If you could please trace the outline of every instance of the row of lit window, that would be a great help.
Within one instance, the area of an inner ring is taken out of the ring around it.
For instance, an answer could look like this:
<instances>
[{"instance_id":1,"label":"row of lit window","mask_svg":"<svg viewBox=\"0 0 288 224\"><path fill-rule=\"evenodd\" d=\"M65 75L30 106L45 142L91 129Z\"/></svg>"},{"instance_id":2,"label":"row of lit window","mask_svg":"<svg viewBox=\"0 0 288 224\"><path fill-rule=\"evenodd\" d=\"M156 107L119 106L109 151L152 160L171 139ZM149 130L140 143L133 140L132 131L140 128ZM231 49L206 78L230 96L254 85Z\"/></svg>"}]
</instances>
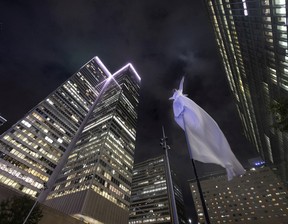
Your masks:
<instances>
[{"instance_id":1,"label":"row of lit window","mask_svg":"<svg viewBox=\"0 0 288 224\"><path fill-rule=\"evenodd\" d=\"M118 200L114 197L108 193L104 190L99 187L100 186L92 185L92 189L96 192L112 202L122 208L127 209L128 209L128 206L126 205L122 202Z\"/></svg>"},{"instance_id":2,"label":"row of lit window","mask_svg":"<svg viewBox=\"0 0 288 224\"><path fill-rule=\"evenodd\" d=\"M68 142L70 142L70 140L67 136L62 134L62 133L66 134L66 133L59 125L54 122L48 117L47 116L46 121L38 114L34 112L31 115L39 121L41 123L35 122L33 122L33 119L28 116L27 119L29 119L34 125L35 126L41 130L46 134L49 132L48 129L51 131L53 130L53 132L57 133L57 135L62 137ZM61 144L63 141L59 136L58 139L61 139L61 141L58 140ZM29 127L31 127L31 124L27 123L29 124ZM24 122L25 122L25 120L21 121ZM30 134L29 132L28 136ZM54 135L56 136L54 133L53 137ZM51 125L53 124L54 126ZM36 135L35 138L36 140ZM54 137L56 138L58 137Z\"/></svg>"},{"instance_id":3,"label":"row of lit window","mask_svg":"<svg viewBox=\"0 0 288 224\"><path fill-rule=\"evenodd\" d=\"M14 149L13 149L9 152L7 152L7 154L11 154L15 155L12 157L15 159L17 159L17 157L21 160L23 160L28 163L33 165L33 166L38 168L42 171L46 173L48 169L39 163L29 157L28 157L22 153L19 152ZM15 143L17 147L18 151L20 149L24 152L29 155L31 152L30 150L25 147L21 144L16 142L15 140L12 140L7 142ZM32 153L32 157L34 158L33 154L35 153L33 151ZM42 176L40 177L47 178L43 176ZM8 135L4 136L7 137L7 136ZM36 158L38 157L36 156L35 156Z\"/></svg>"},{"instance_id":4,"label":"row of lit window","mask_svg":"<svg viewBox=\"0 0 288 224\"><path fill-rule=\"evenodd\" d=\"M44 183L40 183L36 181L30 177L23 174L15 169L12 168L7 166L4 164L0 164L0 170L4 171L8 173L12 176L18 179L20 179L35 187L39 189L42 188L43 184ZM6 177L2 176L4 179L8 177ZM10 180L9 177L8 179Z\"/></svg>"},{"instance_id":5,"label":"row of lit window","mask_svg":"<svg viewBox=\"0 0 288 224\"><path fill-rule=\"evenodd\" d=\"M121 160L125 163L131 168L132 168L133 160L131 155L127 153L122 149L121 148L118 144L114 144L116 143L114 142L119 143L112 133L110 132L109 131L109 136L106 140L111 144L111 146L105 143L106 145L114 151L115 151L116 148L118 150L115 153L119 156ZM123 146L122 148L124 148Z\"/></svg>"},{"instance_id":6,"label":"row of lit window","mask_svg":"<svg viewBox=\"0 0 288 224\"><path fill-rule=\"evenodd\" d=\"M97 175L96 177L101 180L99 182L104 186L107 188L106 191L109 189L110 191L116 194L119 199L125 199L124 195L126 195L118 189L111 185L113 184L110 183L113 183L117 185L120 189L124 190L125 193L129 195L131 194L131 191L116 179L99 167L97 167L97 171L99 174L100 175L106 178L106 180Z\"/></svg>"},{"instance_id":7,"label":"row of lit window","mask_svg":"<svg viewBox=\"0 0 288 224\"><path fill-rule=\"evenodd\" d=\"M156 223L161 222L159 223L166 221L170 221L170 216L166 216L166 217L157 218L157 219L155 218L151 218L153 219L149 218L148 219L146 218L147 219L144 218L140 220L130 221L129 220L129 224L133 224L146 223L154 223L158 222Z\"/></svg>"},{"instance_id":8,"label":"row of lit window","mask_svg":"<svg viewBox=\"0 0 288 224\"><path fill-rule=\"evenodd\" d=\"M45 125L44 123L40 124L38 121L34 122L33 121L33 119L29 116L26 118L28 119L33 122L33 124L33 126L29 123L31 128L30 129L34 128L35 132L39 132L39 130L43 130L43 134L37 136L33 135L33 140L29 142L27 142L28 145L32 145L35 149L37 147L36 143L35 143L38 136L38 143L43 137L46 141L47 142L42 144L44 147L48 145L47 144L48 142L51 146L52 147L56 149L58 146L59 148L59 144L63 143L63 139L62 139L55 134L51 132L49 133L50 128ZM49 157L50 157L57 162L58 160L58 158L53 156L51 153L49 153L47 152L51 150L44 150L46 155ZM63 137L67 142L67 139L69 143L70 139L68 137L64 135ZM51 140L52 137L55 139L56 140L55 142L52 139ZM58 153L56 154L59 156L62 154ZM35 113L32 113L33 117ZM52 136L51 138L48 136ZM53 142L55 143L54 144L52 144ZM25 132L25 130L22 131ZM45 138L44 135L45 135L46 135ZM56 142L58 143L56 144L55 144ZM57 150L53 151L56 152L56 151Z\"/></svg>"},{"instance_id":9,"label":"row of lit window","mask_svg":"<svg viewBox=\"0 0 288 224\"><path fill-rule=\"evenodd\" d=\"M84 115L78 112L73 112L71 107L71 103L73 105L75 104L71 99L68 103L60 99L60 97L55 95L54 97L54 101L51 100L53 96L52 95L51 99L47 98L46 101L49 104L43 105L47 108L49 108L53 111L62 113L61 114L61 116L65 117L68 122L69 120L69 122L71 126L77 124L79 121L83 116ZM66 96L63 91L59 90L62 94L64 96ZM70 122L73 120L75 122ZM83 111L82 113L84 113Z\"/></svg>"}]
</instances>

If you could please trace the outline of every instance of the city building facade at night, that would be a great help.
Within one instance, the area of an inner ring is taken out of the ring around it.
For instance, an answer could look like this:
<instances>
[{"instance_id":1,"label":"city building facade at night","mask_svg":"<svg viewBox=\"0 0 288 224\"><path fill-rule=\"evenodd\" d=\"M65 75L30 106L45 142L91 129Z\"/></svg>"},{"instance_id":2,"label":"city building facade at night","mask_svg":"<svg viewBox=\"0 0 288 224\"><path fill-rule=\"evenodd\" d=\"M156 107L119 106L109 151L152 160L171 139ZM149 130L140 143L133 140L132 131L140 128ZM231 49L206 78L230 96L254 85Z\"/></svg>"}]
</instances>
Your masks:
<instances>
[{"instance_id":1,"label":"city building facade at night","mask_svg":"<svg viewBox=\"0 0 288 224\"><path fill-rule=\"evenodd\" d=\"M131 64L128 64L112 75L97 56L87 63L77 72L29 112L11 128L1 135L0 144L0 167L1 171L0 182L21 192L38 198L40 202L50 193L45 203L61 211L81 219L85 219L93 223L128 223L129 205L136 138L136 131L137 113L140 83L141 79Z\"/></svg>"},{"instance_id":2,"label":"city building facade at night","mask_svg":"<svg viewBox=\"0 0 288 224\"><path fill-rule=\"evenodd\" d=\"M279 118L272 113L271 105L276 104L288 98L288 61L287 38L287 2L282 0L207 0L205 1L216 38L217 43L225 70L243 127L245 135L253 144L258 152L267 164L277 165L279 173L283 181L287 184L288 178L288 134L273 127Z\"/></svg>"},{"instance_id":3,"label":"city building facade at night","mask_svg":"<svg viewBox=\"0 0 288 224\"><path fill-rule=\"evenodd\" d=\"M260 224L283 223L287 223L288 217L288 193L287 188L280 179L270 168L261 166L247 171L243 177L234 178L233 180L227 182L227 176L223 173L200 178L203 194L211 223L215 224L230 223ZM196 182L196 180L189 181L192 194L198 216L199 223L204 224L205 222L201 201Z\"/></svg>"},{"instance_id":4,"label":"city building facade at night","mask_svg":"<svg viewBox=\"0 0 288 224\"><path fill-rule=\"evenodd\" d=\"M167 170L166 156L162 156L152 158L142 162L135 164L133 172L132 190L129 220L129 224L148 223L159 223L168 224L172 223L172 204L170 194L168 188L168 175L170 175ZM178 218L178 222L181 224L187 223L184 210L184 203L182 193L175 180L176 176L174 172L171 173L175 200Z\"/></svg>"}]
</instances>

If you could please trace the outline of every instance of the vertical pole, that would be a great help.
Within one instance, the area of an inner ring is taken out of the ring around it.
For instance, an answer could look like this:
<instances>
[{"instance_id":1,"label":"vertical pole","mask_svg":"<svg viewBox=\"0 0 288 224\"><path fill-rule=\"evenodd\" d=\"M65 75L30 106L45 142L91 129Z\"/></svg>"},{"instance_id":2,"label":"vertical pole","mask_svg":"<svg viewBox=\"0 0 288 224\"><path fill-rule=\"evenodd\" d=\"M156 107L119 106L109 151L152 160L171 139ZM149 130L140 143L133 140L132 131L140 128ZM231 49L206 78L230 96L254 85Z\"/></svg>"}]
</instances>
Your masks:
<instances>
[{"instance_id":1,"label":"vertical pole","mask_svg":"<svg viewBox=\"0 0 288 224\"><path fill-rule=\"evenodd\" d=\"M164 127L162 126L163 137L161 140L161 144L163 148L165 151L166 169L168 179L167 182L168 187L167 185L169 199L172 213L172 220L173 220L172 224L179 224L178 215L176 205L174 190L172 181L170 165L169 160L168 153L168 149L170 149L170 148L167 144L166 139L167 141L167 137L165 136Z\"/></svg>"},{"instance_id":2,"label":"vertical pole","mask_svg":"<svg viewBox=\"0 0 288 224\"><path fill-rule=\"evenodd\" d=\"M196 180L199 193L201 202L202 202L202 205L205 218L207 224L210 224L210 221L208 212L205 201L203 194L202 189L198 176L194 160L192 158L191 160Z\"/></svg>"},{"instance_id":3,"label":"vertical pole","mask_svg":"<svg viewBox=\"0 0 288 224\"><path fill-rule=\"evenodd\" d=\"M34 209L34 207L37 205L38 201L38 197L30 210L23 223L24 224L26 223L31 214Z\"/></svg>"},{"instance_id":4,"label":"vertical pole","mask_svg":"<svg viewBox=\"0 0 288 224\"><path fill-rule=\"evenodd\" d=\"M204 215L206 222L206 224L210 224L209 214L206 205L205 200L203 194L202 189L198 176L194 160L192 154L192 150L190 145L188 139L187 133L185 120L184 116L184 112L182 115L183 119L184 129L186 140L187 145L190 156L190 157L192 164L196 180L199 193L201 202L202 204Z\"/></svg>"},{"instance_id":5,"label":"vertical pole","mask_svg":"<svg viewBox=\"0 0 288 224\"><path fill-rule=\"evenodd\" d=\"M30 210L23 223L24 224L26 223L34 209L38 202L38 197ZM44 183L43 186L44 186L41 191L41 192L46 189L46 183Z\"/></svg>"}]
</instances>

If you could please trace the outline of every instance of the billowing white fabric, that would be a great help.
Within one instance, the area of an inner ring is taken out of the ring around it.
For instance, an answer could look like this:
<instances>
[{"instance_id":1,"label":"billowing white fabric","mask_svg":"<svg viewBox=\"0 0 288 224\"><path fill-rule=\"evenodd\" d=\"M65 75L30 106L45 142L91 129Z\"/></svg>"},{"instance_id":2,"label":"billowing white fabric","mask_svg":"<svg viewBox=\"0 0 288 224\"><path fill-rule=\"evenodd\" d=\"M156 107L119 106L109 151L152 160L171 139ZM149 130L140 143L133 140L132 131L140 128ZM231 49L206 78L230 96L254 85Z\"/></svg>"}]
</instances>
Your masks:
<instances>
[{"instance_id":1,"label":"billowing white fabric","mask_svg":"<svg viewBox=\"0 0 288 224\"><path fill-rule=\"evenodd\" d=\"M184 79L182 79L179 90L175 91L175 92L172 98L170 98L174 100L173 105L174 114L175 120L180 127L185 131L190 155L190 158L196 160L206 163L214 163L220 165L226 169L228 180L231 180L234 176L238 176L244 174L245 172L244 168L239 162L232 151L223 133L215 121L200 107L193 101L184 95L182 94L183 84Z\"/></svg>"}]
</instances>

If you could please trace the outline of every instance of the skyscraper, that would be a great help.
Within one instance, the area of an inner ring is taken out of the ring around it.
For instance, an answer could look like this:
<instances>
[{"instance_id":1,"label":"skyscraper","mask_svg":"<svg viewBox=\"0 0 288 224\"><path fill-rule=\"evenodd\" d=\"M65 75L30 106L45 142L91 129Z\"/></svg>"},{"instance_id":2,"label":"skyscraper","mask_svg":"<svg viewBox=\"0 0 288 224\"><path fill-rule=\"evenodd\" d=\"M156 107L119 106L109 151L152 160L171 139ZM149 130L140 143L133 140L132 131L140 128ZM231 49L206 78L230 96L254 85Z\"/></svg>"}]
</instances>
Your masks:
<instances>
[{"instance_id":1,"label":"skyscraper","mask_svg":"<svg viewBox=\"0 0 288 224\"><path fill-rule=\"evenodd\" d=\"M266 0L207 0L205 1L214 30L218 47L224 66L231 90L234 96L238 112L244 128L244 132L246 136L253 144L266 163L274 164L278 165L281 177L287 184L288 176L288 134L280 131L272 127L276 119L271 110L271 104L279 102L283 98L288 98L288 61L287 38L287 2L284 0L274 0L270 1Z\"/></svg>"},{"instance_id":2,"label":"skyscraper","mask_svg":"<svg viewBox=\"0 0 288 224\"><path fill-rule=\"evenodd\" d=\"M172 223L173 210L171 204L170 200L173 199L169 197L168 184L168 175L170 175L167 171L166 156L159 156L139 163L134 165L132 188L131 204L130 207L129 224L146 223ZM178 223L182 224L187 223L184 210L184 205L182 193L180 188L176 181L176 176L174 172L171 173L175 197L175 201L178 217Z\"/></svg>"},{"instance_id":3,"label":"skyscraper","mask_svg":"<svg viewBox=\"0 0 288 224\"><path fill-rule=\"evenodd\" d=\"M288 217L288 211L287 188L275 173L273 173L271 168L261 166L247 171L245 175L240 178L236 178L228 182L225 173L221 173L200 178L203 193L208 211L209 217L212 224L229 223L262 224L279 223L287 223ZM194 179L190 181L190 187L200 223L205 223L201 201L196 182Z\"/></svg>"},{"instance_id":4,"label":"skyscraper","mask_svg":"<svg viewBox=\"0 0 288 224\"><path fill-rule=\"evenodd\" d=\"M5 184L22 192L36 197L39 193L43 201L50 189L53 189L46 203L62 211L77 217L105 223L127 223L130 194L136 137L136 128L140 78L130 63L112 75L97 56L91 60L34 108L23 118L1 136L0 143L1 150L0 181ZM109 214L101 212L104 206L109 210ZM41 190L47 181L48 190Z\"/></svg>"}]
</instances>

